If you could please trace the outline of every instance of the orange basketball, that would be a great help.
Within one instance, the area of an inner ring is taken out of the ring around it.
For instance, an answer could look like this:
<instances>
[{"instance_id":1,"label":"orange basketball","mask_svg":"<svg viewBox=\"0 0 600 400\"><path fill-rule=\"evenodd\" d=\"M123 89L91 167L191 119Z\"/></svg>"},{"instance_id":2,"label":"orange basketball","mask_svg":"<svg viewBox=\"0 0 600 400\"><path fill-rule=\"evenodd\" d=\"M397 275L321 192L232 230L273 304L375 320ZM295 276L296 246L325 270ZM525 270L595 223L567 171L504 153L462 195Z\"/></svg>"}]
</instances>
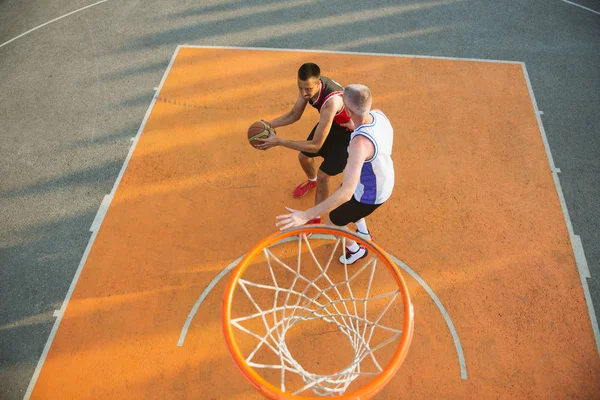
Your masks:
<instances>
[{"instance_id":1,"label":"orange basketball","mask_svg":"<svg viewBox=\"0 0 600 400\"><path fill-rule=\"evenodd\" d=\"M249 128L247 132L248 141L254 148L262 142L255 139L266 138L270 135L271 129L264 121L255 121Z\"/></svg>"}]
</instances>

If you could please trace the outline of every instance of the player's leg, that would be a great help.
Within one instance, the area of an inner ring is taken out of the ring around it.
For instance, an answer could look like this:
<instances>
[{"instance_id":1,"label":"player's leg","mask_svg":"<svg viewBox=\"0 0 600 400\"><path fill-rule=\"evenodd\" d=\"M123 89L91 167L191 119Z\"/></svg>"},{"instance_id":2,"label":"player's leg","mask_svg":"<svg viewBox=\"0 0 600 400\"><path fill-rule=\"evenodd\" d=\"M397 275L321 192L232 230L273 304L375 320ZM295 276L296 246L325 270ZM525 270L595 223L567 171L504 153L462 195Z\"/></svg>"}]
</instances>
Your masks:
<instances>
[{"instance_id":1,"label":"player's leg","mask_svg":"<svg viewBox=\"0 0 600 400\"><path fill-rule=\"evenodd\" d=\"M347 225L354 219L358 210L356 205L357 201L353 198L351 200L343 204L330 212L326 219L326 223L342 229L351 232ZM367 256L369 251L364 247L360 246L356 241L350 239L346 239L345 244L345 250L340 257L339 260L342 264L346 264L350 265Z\"/></svg>"},{"instance_id":2,"label":"player's leg","mask_svg":"<svg viewBox=\"0 0 600 400\"><path fill-rule=\"evenodd\" d=\"M351 222L355 223L366 217L378 208L382 204L366 204L358 202L353 196L349 201L332 210L327 217L326 223L350 231L347 226ZM347 239L345 252L339 259L341 263L352 264L368 255L368 250L364 247L360 246L356 241Z\"/></svg>"},{"instance_id":3,"label":"player's leg","mask_svg":"<svg viewBox=\"0 0 600 400\"><path fill-rule=\"evenodd\" d=\"M361 218L361 219L355 222L357 229L355 233L359 236L366 240L373 241L372 236L370 232L367 227L366 220L365 218Z\"/></svg>"},{"instance_id":4,"label":"player's leg","mask_svg":"<svg viewBox=\"0 0 600 400\"><path fill-rule=\"evenodd\" d=\"M314 157L310 157L301 152L298 153L298 158L301 166L306 175L309 180L317 180L317 166L315 162Z\"/></svg>"},{"instance_id":5,"label":"player's leg","mask_svg":"<svg viewBox=\"0 0 600 400\"><path fill-rule=\"evenodd\" d=\"M294 197L299 198L304 196L313 188L317 187L318 181L317 167L314 158L315 157L321 155L317 152L318 153L298 152L298 158L299 162L308 179L300 184L294 189L293 194ZM308 137L307 140L311 140L314 136L317 125L315 125Z\"/></svg>"},{"instance_id":6,"label":"player's leg","mask_svg":"<svg viewBox=\"0 0 600 400\"><path fill-rule=\"evenodd\" d=\"M317 190L315 196L315 205L317 205L328 197L329 197L329 186L330 176L319 168L317 175Z\"/></svg>"},{"instance_id":7,"label":"player's leg","mask_svg":"<svg viewBox=\"0 0 600 400\"><path fill-rule=\"evenodd\" d=\"M317 189L315 195L315 205L318 204L324 200L329 196L329 175L325 173L319 168L317 175ZM321 224L322 222L321 216L318 216L307 222L307 225L316 224Z\"/></svg>"}]
</instances>

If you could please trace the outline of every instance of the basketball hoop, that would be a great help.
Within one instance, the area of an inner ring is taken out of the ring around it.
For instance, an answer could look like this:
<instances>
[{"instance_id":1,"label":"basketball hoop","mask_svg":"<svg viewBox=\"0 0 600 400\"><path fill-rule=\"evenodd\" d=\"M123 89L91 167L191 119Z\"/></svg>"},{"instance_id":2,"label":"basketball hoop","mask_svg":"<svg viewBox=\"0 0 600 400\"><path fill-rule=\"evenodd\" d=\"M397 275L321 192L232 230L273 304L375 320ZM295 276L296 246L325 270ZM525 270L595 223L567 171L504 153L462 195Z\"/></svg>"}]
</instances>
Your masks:
<instances>
[{"instance_id":1,"label":"basketball hoop","mask_svg":"<svg viewBox=\"0 0 600 400\"><path fill-rule=\"evenodd\" d=\"M380 247L344 230L330 227L312 225L276 233L259 242L243 259L236 268L225 292L222 310L222 322L225 339L231 355L241 372L259 392L267 398L281 400L313 399L318 396L349 400L369 399L381 390L392 378L406 357L413 334L413 308L406 285L397 266ZM340 254L344 254L347 240L353 240L368 250L367 256L352 265L341 264L337 259ZM399 297L402 305L394 304ZM309 242L307 234L312 234Z\"/></svg>"}]
</instances>

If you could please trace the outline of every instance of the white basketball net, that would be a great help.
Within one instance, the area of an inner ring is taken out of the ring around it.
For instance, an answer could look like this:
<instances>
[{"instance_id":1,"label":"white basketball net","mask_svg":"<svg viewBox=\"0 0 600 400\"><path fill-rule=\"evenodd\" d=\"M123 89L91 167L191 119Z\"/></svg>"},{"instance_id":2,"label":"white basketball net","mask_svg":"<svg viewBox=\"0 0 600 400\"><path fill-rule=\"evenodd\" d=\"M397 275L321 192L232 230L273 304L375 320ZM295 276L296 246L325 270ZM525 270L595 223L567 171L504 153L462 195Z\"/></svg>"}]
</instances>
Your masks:
<instances>
[{"instance_id":1,"label":"white basketball net","mask_svg":"<svg viewBox=\"0 0 600 400\"><path fill-rule=\"evenodd\" d=\"M304 234L298 240L298 256L295 269L280 260L267 247L264 251L273 284L259 284L240 278L237 282L257 311L251 315L231 319L231 324L258 340L258 344L246 358L246 364L255 369L277 369L281 371L280 391L285 392L285 373L296 374L302 377L305 385L291 394L297 395L310 388L317 396L339 396L344 394L350 384L360 376L375 376L382 372L383 368L378 361L374 352L399 338L403 331L382 325L380 321L400 293L399 289L369 298L378 259L376 255L369 258L355 269L356 264L349 267L344 265L345 279L335 284L327 274L334 258L335 251L341 242L345 250L345 237L338 238L325 265L321 265ZM331 375L318 375L305 370L293 357L286 344L286 334L290 328L300 321L322 320L332 324L347 337L354 351L352 362L345 368ZM321 273L311 280L301 274L301 252L302 238ZM262 310L248 288L272 291L275 299L272 308ZM362 274L369 274L366 296L358 298L353 295L351 284L355 278ZM273 266L282 267L295 275L289 287L282 287L278 282ZM279 363L267 364L252 361L259 350L264 351L265 347L277 356ZM258 334L241 325L241 322L258 318L262 320L266 334ZM369 302L388 299L382 311L369 319L367 312ZM389 337L377 343L370 343L376 329L382 329L390 333ZM371 371L361 368L361 363L368 358ZM336 260L334 268L341 268Z\"/></svg>"}]
</instances>

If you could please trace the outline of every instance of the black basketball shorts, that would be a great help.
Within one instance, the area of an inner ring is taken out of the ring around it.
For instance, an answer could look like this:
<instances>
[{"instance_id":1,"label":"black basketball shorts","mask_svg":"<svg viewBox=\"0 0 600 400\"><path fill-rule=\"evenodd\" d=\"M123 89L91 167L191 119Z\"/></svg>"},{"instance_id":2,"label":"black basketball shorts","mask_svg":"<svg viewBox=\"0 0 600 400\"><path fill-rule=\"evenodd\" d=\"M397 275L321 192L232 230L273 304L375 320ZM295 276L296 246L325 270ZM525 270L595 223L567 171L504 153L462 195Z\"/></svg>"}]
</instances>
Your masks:
<instances>
[{"instance_id":1,"label":"black basketball shorts","mask_svg":"<svg viewBox=\"0 0 600 400\"><path fill-rule=\"evenodd\" d=\"M347 162L349 145L351 132L334 122L327 137L319 151L315 153L301 152L308 157L323 157L323 161L319 168L321 171L330 176L334 176L343 172ZM314 136L318 123L312 130L307 139L311 141Z\"/></svg>"},{"instance_id":2,"label":"black basketball shorts","mask_svg":"<svg viewBox=\"0 0 600 400\"><path fill-rule=\"evenodd\" d=\"M355 222L368 216L383 204L370 204L360 203L353 195L351 199L330 212L329 217L332 223L337 226L345 226L351 222Z\"/></svg>"}]
</instances>

